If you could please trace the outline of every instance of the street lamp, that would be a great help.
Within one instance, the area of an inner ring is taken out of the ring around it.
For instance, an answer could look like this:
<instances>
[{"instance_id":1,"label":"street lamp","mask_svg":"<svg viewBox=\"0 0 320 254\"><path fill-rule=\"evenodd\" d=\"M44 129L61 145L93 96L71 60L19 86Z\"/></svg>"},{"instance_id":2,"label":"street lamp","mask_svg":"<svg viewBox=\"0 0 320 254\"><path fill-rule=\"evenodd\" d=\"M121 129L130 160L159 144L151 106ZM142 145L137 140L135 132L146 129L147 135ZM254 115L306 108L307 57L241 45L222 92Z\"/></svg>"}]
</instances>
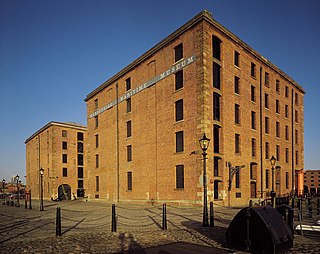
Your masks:
<instances>
[{"instance_id":1,"label":"street lamp","mask_svg":"<svg viewBox=\"0 0 320 254\"><path fill-rule=\"evenodd\" d=\"M16 178L17 190L17 207L20 207L20 202L19 204L20 199L19 186L19 175L15 175L17 176L14 178Z\"/></svg>"},{"instance_id":2,"label":"street lamp","mask_svg":"<svg viewBox=\"0 0 320 254\"><path fill-rule=\"evenodd\" d=\"M3 189L2 187L3 199L3 205L5 205L5 192L4 194L5 186L5 181L7 180L3 179L2 181L2 185Z\"/></svg>"},{"instance_id":3,"label":"street lamp","mask_svg":"<svg viewBox=\"0 0 320 254\"><path fill-rule=\"evenodd\" d=\"M44 169L41 167L39 171L40 175L40 211L44 211L43 198L43 179Z\"/></svg>"},{"instance_id":4,"label":"street lamp","mask_svg":"<svg viewBox=\"0 0 320 254\"><path fill-rule=\"evenodd\" d=\"M272 188L271 195L272 207L275 207L275 198L276 194L274 190L274 172L276 161L276 159L273 155L270 160L270 161L272 168Z\"/></svg>"},{"instance_id":5,"label":"street lamp","mask_svg":"<svg viewBox=\"0 0 320 254\"><path fill-rule=\"evenodd\" d=\"M203 152L202 154L203 156L203 178L204 194L204 198L203 217L203 226L206 227L208 226L208 216L207 197L207 185L206 166L206 159L207 152L206 152L209 146L210 140L211 139L207 138L205 134L204 134L202 138L199 140L200 146Z\"/></svg>"}]
</instances>

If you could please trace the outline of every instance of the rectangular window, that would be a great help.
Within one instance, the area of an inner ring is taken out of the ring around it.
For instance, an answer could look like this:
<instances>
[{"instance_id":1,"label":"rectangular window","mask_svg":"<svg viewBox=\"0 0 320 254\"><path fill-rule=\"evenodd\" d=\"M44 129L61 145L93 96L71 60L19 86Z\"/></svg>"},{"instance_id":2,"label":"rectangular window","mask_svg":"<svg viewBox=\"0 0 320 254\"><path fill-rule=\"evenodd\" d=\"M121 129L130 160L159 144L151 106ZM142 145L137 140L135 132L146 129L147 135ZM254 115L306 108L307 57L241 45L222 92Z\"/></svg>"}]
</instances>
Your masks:
<instances>
[{"instance_id":1,"label":"rectangular window","mask_svg":"<svg viewBox=\"0 0 320 254\"><path fill-rule=\"evenodd\" d=\"M98 109L98 99L95 99L94 102L94 108L97 109Z\"/></svg>"},{"instance_id":2,"label":"rectangular window","mask_svg":"<svg viewBox=\"0 0 320 254\"><path fill-rule=\"evenodd\" d=\"M288 105L285 105L285 117L288 118L289 116L289 109Z\"/></svg>"},{"instance_id":3,"label":"rectangular window","mask_svg":"<svg viewBox=\"0 0 320 254\"><path fill-rule=\"evenodd\" d=\"M276 160L279 161L280 161L280 146L278 145L276 145Z\"/></svg>"},{"instance_id":4,"label":"rectangular window","mask_svg":"<svg viewBox=\"0 0 320 254\"><path fill-rule=\"evenodd\" d=\"M298 105L299 103L298 93L295 93L295 105Z\"/></svg>"},{"instance_id":5,"label":"rectangular window","mask_svg":"<svg viewBox=\"0 0 320 254\"><path fill-rule=\"evenodd\" d=\"M298 112L299 111L295 110L295 122L298 123L299 122L298 119Z\"/></svg>"},{"instance_id":6,"label":"rectangular window","mask_svg":"<svg viewBox=\"0 0 320 254\"><path fill-rule=\"evenodd\" d=\"M67 163L67 154L62 154L62 161L63 163Z\"/></svg>"},{"instance_id":7,"label":"rectangular window","mask_svg":"<svg viewBox=\"0 0 320 254\"><path fill-rule=\"evenodd\" d=\"M269 108L269 96L266 92L265 95L265 108Z\"/></svg>"},{"instance_id":8,"label":"rectangular window","mask_svg":"<svg viewBox=\"0 0 320 254\"><path fill-rule=\"evenodd\" d=\"M67 131L66 130L62 130L62 137L67 137Z\"/></svg>"},{"instance_id":9,"label":"rectangular window","mask_svg":"<svg viewBox=\"0 0 320 254\"><path fill-rule=\"evenodd\" d=\"M238 67L239 67L240 53L236 51L234 53L234 65Z\"/></svg>"},{"instance_id":10,"label":"rectangular window","mask_svg":"<svg viewBox=\"0 0 320 254\"><path fill-rule=\"evenodd\" d=\"M252 138L252 143L251 141L252 146L251 144L252 148L252 157L255 157L256 155L256 139Z\"/></svg>"},{"instance_id":11,"label":"rectangular window","mask_svg":"<svg viewBox=\"0 0 320 254\"><path fill-rule=\"evenodd\" d=\"M95 160L96 168L100 167L99 166L99 154L96 154L95 156Z\"/></svg>"},{"instance_id":12,"label":"rectangular window","mask_svg":"<svg viewBox=\"0 0 320 254\"><path fill-rule=\"evenodd\" d=\"M67 150L67 142L66 141L62 141L62 149Z\"/></svg>"},{"instance_id":13,"label":"rectangular window","mask_svg":"<svg viewBox=\"0 0 320 254\"><path fill-rule=\"evenodd\" d=\"M270 146L269 148L269 143L267 142L265 142L265 159L269 159L270 157L269 150Z\"/></svg>"},{"instance_id":14,"label":"rectangular window","mask_svg":"<svg viewBox=\"0 0 320 254\"><path fill-rule=\"evenodd\" d=\"M132 160L132 145L128 145L127 148L127 162L131 162Z\"/></svg>"},{"instance_id":15,"label":"rectangular window","mask_svg":"<svg viewBox=\"0 0 320 254\"><path fill-rule=\"evenodd\" d=\"M95 180L95 186L96 188L95 189L97 193L99 190L99 176L96 176L96 180L95 178L96 182Z\"/></svg>"},{"instance_id":16,"label":"rectangular window","mask_svg":"<svg viewBox=\"0 0 320 254\"><path fill-rule=\"evenodd\" d=\"M269 169L266 169L266 189L269 189Z\"/></svg>"},{"instance_id":17,"label":"rectangular window","mask_svg":"<svg viewBox=\"0 0 320 254\"><path fill-rule=\"evenodd\" d=\"M219 153L220 151L220 127L218 125L214 125L213 133L214 135L213 140L214 138L213 143L214 153Z\"/></svg>"},{"instance_id":18,"label":"rectangular window","mask_svg":"<svg viewBox=\"0 0 320 254\"><path fill-rule=\"evenodd\" d=\"M216 93L213 93L213 116L214 120L219 121L220 121L220 95Z\"/></svg>"},{"instance_id":19,"label":"rectangular window","mask_svg":"<svg viewBox=\"0 0 320 254\"><path fill-rule=\"evenodd\" d=\"M289 98L289 90L288 86L285 86L285 97L288 98Z\"/></svg>"},{"instance_id":20,"label":"rectangular window","mask_svg":"<svg viewBox=\"0 0 320 254\"><path fill-rule=\"evenodd\" d=\"M130 98L126 100L126 113L130 113L131 111L131 98Z\"/></svg>"},{"instance_id":21,"label":"rectangular window","mask_svg":"<svg viewBox=\"0 0 320 254\"><path fill-rule=\"evenodd\" d=\"M83 141L84 139L84 134L81 132L77 132L77 140L79 141Z\"/></svg>"},{"instance_id":22,"label":"rectangular window","mask_svg":"<svg viewBox=\"0 0 320 254\"><path fill-rule=\"evenodd\" d=\"M280 114L280 104L279 100L276 100L276 113Z\"/></svg>"},{"instance_id":23,"label":"rectangular window","mask_svg":"<svg viewBox=\"0 0 320 254\"><path fill-rule=\"evenodd\" d=\"M216 36L212 36L212 43L213 53L213 57L219 60L220 60L221 50L221 40L217 37Z\"/></svg>"},{"instance_id":24,"label":"rectangular window","mask_svg":"<svg viewBox=\"0 0 320 254\"><path fill-rule=\"evenodd\" d=\"M63 177L67 177L68 176L68 172L67 168L63 168Z\"/></svg>"},{"instance_id":25,"label":"rectangular window","mask_svg":"<svg viewBox=\"0 0 320 254\"><path fill-rule=\"evenodd\" d=\"M251 62L251 75L252 77L256 77L256 65L255 64Z\"/></svg>"},{"instance_id":26,"label":"rectangular window","mask_svg":"<svg viewBox=\"0 0 320 254\"><path fill-rule=\"evenodd\" d=\"M83 153L84 151L84 147L83 142L77 142L77 152L79 153Z\"/></svg>"},{"instance_id":27,"label":"rectangular window","mask_svg":"<svg viewBox=\"0 0 320 254\"><path fill-rule=\"evenodd\" d=\"M276 80L276 91L279 95L280 93L280 81L278 80Z\"/></svg>"},{"instance_id":28,"label":"rectangular window","mask_svg":"<svg viewBox=\"0 0 320 254\"><path fill-rule=\"evenodd\" d=\"M252 111L251 114L251 128L255 130L256 128L256 112Z\"/></svg>"},{"instance_id":29,"label":"rectangular window","mask_svg":"<svg viewBox=\"0 0 320 254\"><path fill-rule=\"evenodd\" d=\"M126 87L126 91L132 90L131 89L131 78L130 77L125 80Z\"/></svg>"},{"instance_id":30,"label":"rectangular window","mask_svg":"<svg viewBox=\"0 0 320 254\"><path fill-rule=\"evenodd\" d=\"M184 117L183 112L183 100L181 99L175 102L175 121L179 121L183 120Z\"/></svg>"},{"instance_id":31,"label":"rectangular window","mask_svg":"<svg viewBox=\"0 0 320 254\"><path fill-rule=\"evenodd\" d=\"M82 158L84 158L83 154L78 154L77 158L78 156L78 164L79 166L83 166L84 164L84 159Z\"/></svg>"},{"instance_id":32,"label":"rectangular window","mask_svg":"<svg viewBox=\"0 0 320 254\"><path fill-rule=\"evenodd\" d=\"M288 163L289 163L289 148L286 148L285 151L285 162Z\"/></svg>"},{"instance_id":33,"label":"rectangular window","mask_svg":"<svg viewBox=\"0 0 320 254\"><path fill-rule=\"evenodd\" d=\"M78 180L78 189L83 189L84 184L83 186L83 180Z\"/></svg>"},{"instance_id":34,"label":"rectangular window","mask_svg":"<svg viewBox=\"0 0 320 254\"><path fill-rule=\"evenodd\" d=\"M132 135L132 123L133 122L130 121L126 122L127 132L127 137L131 137Z\"/></svg>"},{"instance_id":35,"label":"rectangular window","mask_svg":"<svg viewBox=\"0 0 320 254\"><path fill-rule=\"evenodd\" d=\"M78 175L77 173L78 177L79 178L84 178L84 174L83 167L78 167L78 173L77 171Z\"/></svg>"},{"instance_id":36,"label":"rectangular window","mask_svg":"<svg viewBox=\"0 0 320 254\"><path fill-rule=\"evenodd\" d=\"M240 78L236 76L234 78L234 91L236 94L240 94L240 87L238 86L240 86L239 82L240 84Z\"/></svg>"},{"instance_id":37,"label":"rectangular window","mask_svg":"<svg viewBox=\"0 0 320 254\"><path fill-rule=\"evenodd\" d=\"M240 188L240 170L238 170L237 172L236 170L235 179L235 186L236 188Z\"/></svg>"},{"instance_id":38,"label":"rectangular window","mask_svg":"<svg viewBox=\"0 0 320 254\"><path fill-rule=\"evenodd\" d=\"M184 150L184 136L183 131L180 131L175 133L176 135L176 150L177 154L179 152L183 152Z\"/></svg>"},{"instance_id":39,"label":"rectangular window","mask_svg":"<svg viewBox=\"0 0 320 254\"><path fill-rule=\"evenodd\" d=\"M132 191L132 172L127 172L127 189L128 191Z\"/></svg>"},{"instance_id":40,"label":"rectangular window","mask_svg":"<svg viewBox=\"0 0 320 254\"><path fill-rule=\"evenodd\" d=\"M298 144L299 143L298 136L298 130L295 130L295 144Z\"/></svg>"},{"instance_id":41,"label":"rectangular window","mask_svg":"<svg viewBox=\"0 0 320 254\"><path fill-rule=\"evenodd\" d=\"M99 136L97 133L95 136L95 145L97 149L99 146Z\"/></svg>"},{"instance_id":42,"label":"rectangular window","mask_svg":"<svg viewBox=\"0 0 320 254\"><path fill-rule=\"evenodd\" d=\"M98 116L97 114L94 118L95 120L95 129L97 129L99 125L99 121Z\"/></svg>"},{"instance_id":43,"label":"rectangular window","mask_svg":"<svg viewBox=\"0 0 320 254\"><path fill-rule=\"evenodd\" d=\"M251 84L251 101L254 102L256 101L255 90L255 86L252 86Z\"/></svg>"},{"instance_id":44,"label":"rectangular window","mask_svg":"<svg viewBox=\"0 0 320 254\"><path fill-rule=\"evenodd\" d=\"M179 189L183 189L184 187L184 165L177 165L176 168L176 188Z\"/></svg>"},{"instance_id":45,"label":"rectangular window","mask_svg":"<svg viewBox=\"0 0 320 254\"><path fill-rule=\"evenodd\" d=\"M269 134L269 117L265 117L265 133L268 134Z\"/></svg>"},{"instance_id":46,"label":"rectangular window","mask_svg":"<svg viewBox=\"0 0 320 254\"><path fill-rule=\"evenodd\" d=\"M269 73L267 72L265 72L265 84L268 88L269 86Z\"/></svg>"},{"instance_id":47,"label":"rectangular window","mask_svg":"<svg viewBox=\"0 0 320 254\"><path fill-rule=\"evenodd\" d=\"M183 58L183 45L182 43L178 45L174 48L175 54L175 62L176 62Z\"/></svg>"},{"instance_id":48,"label":"rectangular window","mask_svg":"<svg viewBox=\"0 0 320 254\"><path fill-rule=\"evenodd\" d=\"M219 176L219 157L214 157L214 176Z\"/></svg>"},{"instance_id":49,"label":"rectangular window","mask_svg":"<svg viewBox=\"0 0 320 254\"><path fill-rule=\"evenodd\" d=\"M286 172L286 189L290 188L289 187L289 172Z\"/></svg>"},{"instance_id":50,"label":"rectangular window","mask_svg":"<svg viewBox=\"0 0 320 254\"><path fill-rule=\"evenodd\" d=\"M240 134L235 134L235 153L238 154L240 153Z\"/></svg>"},{"instance_id":51,"label":"rectangular window","mask_svg":"<svg viewBox=\"0 0 320 254\"><path fill-rule=\"evenodd\" d=\"M276 137L279 138L280 138L280 122L276 121Z\"/></svg>"},{"instance_id":52,"label":"rectangular window","mask_svg":"<svg viewBox=\"0 0 320 254\"><path fill-rule=\"evenodd\" d=\"M220 89L220 65L214 62L213 63L213 87L219 89Z\"/></svg>"},{"instance_id":53,"label":"rectangular window","mask_svg":"<svg viewBox=\"0 0 320 254\"><path fill-rule=\"evenodd\" d=\"M235 105L235 124L240 124L240 105L236 104Z\"/></svg>"},{"instance_id":54,"label":"rectangular window","mask_svg":"<svg viewBox=\"0 0 320 254\"><path fill-rule=\"evenodd\" d=\"M181 70L175 73L175 90L179 90L179 89L183 88L183 70Z\"/></svg>"},{"instance_id":55,"label":"rectangular window","mask_svg":"<svg viewBox=\"0 0 320 254\"><path fill-rule=\"evenodd\" d=\"M288 142L289 138L289 128L286 124L285 129L285 138Z\"/></svg>"}]
</instances>

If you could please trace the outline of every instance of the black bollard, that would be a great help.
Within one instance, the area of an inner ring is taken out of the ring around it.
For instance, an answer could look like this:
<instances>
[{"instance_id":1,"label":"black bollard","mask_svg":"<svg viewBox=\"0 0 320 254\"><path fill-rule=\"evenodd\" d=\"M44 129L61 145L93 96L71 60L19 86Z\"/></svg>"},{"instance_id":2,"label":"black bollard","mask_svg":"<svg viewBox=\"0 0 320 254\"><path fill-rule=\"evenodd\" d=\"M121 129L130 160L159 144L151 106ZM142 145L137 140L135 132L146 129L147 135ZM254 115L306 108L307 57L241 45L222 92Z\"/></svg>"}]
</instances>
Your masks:
<instances>
[{"instance_id":1,"label":"black bollard","mask_svg":"<svg viewBox=\"0 0 320 254\"><path fill-rule=\"evenodd\" d=\"M292 201L291 205L292 209L294 209L294 205L295 199L296 198L292 197Z\"/></svg>"},{"instance_id":2,"label":"black bollard","mask_svg":"<svg viewBox=\"0 0 320 254\"><path fill-rule=\"evenodd\" d=\"M162 219L162 230L167 230L167 225L166 210L166 205L164 202L163 207L163 211L162 216L163 214Z\"/></svg>"},{"instance_id":3,"label":"black bollard","mask_svg":"<svg viewBox=\"0 0 320 254\"><path fill-rule=\"evenodd\" d=\"M57 207L56 214L56 236L61 236L61 208L59 207Z\"/></svg>"},{"instance_id":4,"label":"black bollard","mask_svg":"<svg viewBox=\"0 0 320 254\"><path fill-rule=\"evenodd\" d=\"M213 202L210 202L210 227L214 227L214 213L213 206Z\"/></svg>"},{"instance_id":5,"label":"black bollard","mask_svg":"<svg viewBox=\"0 0 320 254\"><path fill-rule=\"evenodd\" d=\"M113 204L112 207L112 232L116 232L117 231L116 220L116 213L115 204Z\"/></svg>"},{"instance_id":6,"label":"black bollard","mask_svg":"<svg viewBox=\"0 0 320 254\"><path fill-rule=\"evenodd\" d=\"M253 201L251 200L249 200L249 207L252 207L253 205Z\"/></svg>"},{"instance_id":7,"label":"black bollard","mask_svg":"<svg viewBox=\"0 0 320 254\"><path fill-rule=\"evenodd\" d=\"M29 194L29 209L32 209L31 200L32 200L31 191L30 189Z\"/></svg>"}]
</instances>

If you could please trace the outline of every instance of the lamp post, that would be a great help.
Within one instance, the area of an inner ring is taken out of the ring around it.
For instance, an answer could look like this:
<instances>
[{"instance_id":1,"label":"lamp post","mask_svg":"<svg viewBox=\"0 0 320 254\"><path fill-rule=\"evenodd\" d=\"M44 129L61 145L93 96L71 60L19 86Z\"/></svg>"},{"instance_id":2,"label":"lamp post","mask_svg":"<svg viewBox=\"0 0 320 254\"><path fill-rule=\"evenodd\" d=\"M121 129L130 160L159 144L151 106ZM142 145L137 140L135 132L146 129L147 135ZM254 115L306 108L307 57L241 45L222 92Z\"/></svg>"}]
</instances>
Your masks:
<instances>
[{"instance_id":1,"label":"lamp post","mask_svg":"<svg viewBox=\"0 0 320 254\"><path fill-rule=\"evenodd\" d=\"M20 207L20 202L19 204L20 199L19 186L19 175L15 175L17 176L14 178L16 178L17 190L17 207Z\"/></svg>"},{"instance_id":2,"label":"lamp post","mask_svg":"<svg viewBox=\"0 0 320 254\"><path fill-rule=\"evenodd\" d=\"M274 171L275 167L276 159L273 155L270 160L270 161L272 168L272 186L271 195L272 207L275 207L275 198L276 194L274 190Z\"/></svg>"},{"instance_id":3,"label":"lamp post","mask_svg":"<svg viewBox=\"0 0 320 254\"><path fill-rule=\"evenodd\" d=\"M7 180L3 179L2 182L2 186L3 200L3 205L5 205L5 192L4 194L5 186L5 181Z\"/></svg>"},{"instance_id":4,"label":"lamp post","mask_svg":"<svg viewBox=\"0 0 320 254\"><path fill-rule=\"evenodd\" d=\"M40 175L40 211L44 211L43 198L43 179L44 169L41 167L39 171Z\"/></svg>"},{"instance_id":5,"label":"lamp post","mask_svg":"<svg viewBox=\"0 0 320 254\"><path fill-rule=\"evenodd\" d=\"M206 227L209 225L208 220L208 216L207 197L207 185L206 166L206 159L207 151L210 141L210 139L206 137L205 133L202 138L199 140L200 146L203 152L202 154L203 156L203 178L204 194L204 198L203 217L203 226Z\"/></svg>"}]
</instances>

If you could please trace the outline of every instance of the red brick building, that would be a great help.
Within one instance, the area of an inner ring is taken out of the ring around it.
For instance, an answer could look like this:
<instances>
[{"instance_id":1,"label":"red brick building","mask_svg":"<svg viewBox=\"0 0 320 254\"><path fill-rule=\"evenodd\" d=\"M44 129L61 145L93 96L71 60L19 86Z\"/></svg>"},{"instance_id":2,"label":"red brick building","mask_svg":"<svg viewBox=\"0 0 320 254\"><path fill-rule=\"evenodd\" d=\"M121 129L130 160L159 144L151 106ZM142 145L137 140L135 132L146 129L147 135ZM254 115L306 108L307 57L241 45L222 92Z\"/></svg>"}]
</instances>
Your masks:
<instances>
[{"instance_id":1,"label":"red brick building","mask_svg":"<svg viewBox=\"0 0 320 254\"><path fill-rule=\"evenodd\" d=\"M203 171L202 152L199 145L199 140L204 134L211 139L207 157L208 199L224 205L243 205L253 198L269 196L272 189L272 171L274 175L274 189L278 195L284 195L296 190L296 171L304 168L303 127L303 99L305 91L295 81L212 18L209 12L203 11L89 94L86 99L88 118L88 142L87 193L90 198L105 199L114 201L200 203L203 199L203 188L200 182ZM229 172L231 167L244 165L232 178L231 192L228 192ZM273 171L270 162L272 155L278 160Z\"/></svg>"},{"instance_id":2,"label":"red brick building","mask_svg":"<svg viewBox=\"0 0 320 254\"><path fill-rule=\"evenodd\" d=\"M304 180L305 192L311 193L313 194L318 193L319 195L320 191L320 170L306 170L304 173Z\"/></svg>"}]
</instances>

